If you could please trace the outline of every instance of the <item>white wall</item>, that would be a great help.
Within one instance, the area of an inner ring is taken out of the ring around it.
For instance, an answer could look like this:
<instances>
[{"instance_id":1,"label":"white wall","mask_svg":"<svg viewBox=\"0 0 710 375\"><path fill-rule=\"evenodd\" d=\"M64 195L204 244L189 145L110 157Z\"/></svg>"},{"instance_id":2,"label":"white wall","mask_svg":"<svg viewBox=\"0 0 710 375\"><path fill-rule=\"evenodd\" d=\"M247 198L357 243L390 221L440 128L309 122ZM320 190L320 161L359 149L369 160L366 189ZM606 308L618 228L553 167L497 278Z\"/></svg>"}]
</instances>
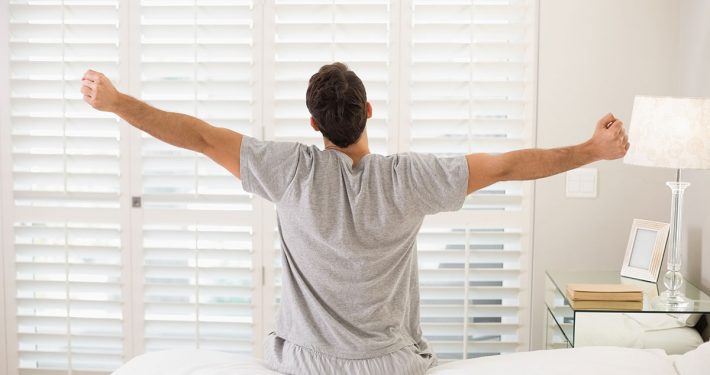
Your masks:
<instances>
[{"instance_id":1,"label":"white wall","mask_svg":"<svg viewBox=\"0 0 710 375\"><path fill-rule=\"evenodd\" d=\"M663 0L541 0L538 127L537 131L538 147L553 147L582 142L592 134L596 120L609 111L629 123L634 94L676 95L678 91L676 79L679 2ZM533 349L542 348L544 311L543 290L545 270L617 270L621 265L632 220L638 218L668 222L670 208L670 192L664 182L674 177L674 171L630 166L620 161L593 163L599 171L598 197L594 199L565 198L564 174L537 181L535 195L532 342ZM688 190L687 198L690 204L698 204L703 188L699 186L694 191ZM688 174L688 180L694 183L695 177Z\"/></svg>"},{"instance_id":2,"label":"white wall","mask_svg":"<svg viewBox=\"0 0 710 375\"><path fill-rule=\"evenodd\" d=\"M679 2L678 65L678 76L679 94L683 96L693 96L710 97L710 0L684 0ZM710 289L710 171L702 170L698 171L688 171L685 179L692 183L687 192L685 219L687 226L687 238L688 242L686 267L687 277L692 281L703 286L706 292Z\"/></svg>"}]
</instances>

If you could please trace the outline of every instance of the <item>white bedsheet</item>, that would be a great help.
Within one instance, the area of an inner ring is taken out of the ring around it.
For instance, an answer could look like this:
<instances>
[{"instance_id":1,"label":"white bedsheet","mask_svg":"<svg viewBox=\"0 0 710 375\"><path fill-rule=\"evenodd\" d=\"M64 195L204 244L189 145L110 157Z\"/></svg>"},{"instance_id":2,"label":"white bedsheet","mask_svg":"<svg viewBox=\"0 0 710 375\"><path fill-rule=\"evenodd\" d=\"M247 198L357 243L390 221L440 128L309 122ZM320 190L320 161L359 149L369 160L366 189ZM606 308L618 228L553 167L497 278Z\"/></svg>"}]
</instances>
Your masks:
<instances>
[{"instance_id":1,"label":"white bedsheet","mask_svg":"<svg viewBox=\"0 0 710 375\"><path fill-rule=\"evenodd\" d=\"M705 375L710 367L710 343L705 343L697 349L680 356L668 356L661 350L656 350L610 347L589 347L572 349L526 352L454 362L442 365L430 370L427 375L499 374L592 375ZM269 370L263 362L253 358L218 352L199 350L175 350L147 354L136 357L112 374L117 375L235 375L240 374L273 375L278 373Z\"/></svg>"}]
</instances>

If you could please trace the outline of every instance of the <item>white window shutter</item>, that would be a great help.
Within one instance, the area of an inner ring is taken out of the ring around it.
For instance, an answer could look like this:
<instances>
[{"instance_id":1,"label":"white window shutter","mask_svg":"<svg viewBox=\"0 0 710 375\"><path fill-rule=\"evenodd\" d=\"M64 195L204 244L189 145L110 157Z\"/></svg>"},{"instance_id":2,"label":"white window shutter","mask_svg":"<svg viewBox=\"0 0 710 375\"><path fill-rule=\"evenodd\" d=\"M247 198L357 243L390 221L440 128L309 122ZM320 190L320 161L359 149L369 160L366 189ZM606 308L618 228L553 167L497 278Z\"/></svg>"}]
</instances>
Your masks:
<instances>
[{"instance_id":1,"label":"white window shutter","mask_svg":"<svg viewBox=\"0 0 710 375\"><path fill-rule=\"evenodd\" d=\"M145 225L143 245L144 251L145 331L146 351L164 350L176 348L196 348L248 354L253 351L254 293L252 261L252 233L250 227L206 225Z\"/></svg>"},{"instance_id":2,"label":"white window shutter","mask_svg":"<svg viewBox=\"0 0 710 375\"><path fill-rule=\"evenodd\" d=\"M15 224L15 249L17 327L20 373L27 369L39 369L112 370L123 362L122 298L121 261L121 245L119 229L117 224L75 223L33 223Z\"/></svg>"},{"instance_id":3,"label":"white window shutter","mask_svg":"<svg viewBox=\"0 0 710 375\"><path fill-rule=\"evenodd\" d=\"M214 1L200 0L178 1L142 0L141 5L140 44L140 95L143 100L162 109L193 115L214 125L229 128L247 135L252 135L254 94L253 89L253 7L250 1ZM243 191L238 181L224 169L202 155L166 144L144 133L142 141L143 206L150 208L225 210L251 210L251 197Z\"/></svg>"},{"instance_id":4,"label":"white window shutter","mask_svg":"<svg viewBox=\"0 0 710 375\"><path fill-rule=\"evenodd\" d=\"M273 59L273 99L274 103L273 120L273 139L297 141L322 147L322 134L310 128L310 115L305 105L306 91L309 79L321 66L338 61L347 64L365 83L368 98L375 110L367 126L371 151L378 153L387 153L387 141L388 134L387 111L389 104L389 10L388 0L360 1L318 1L276 0L274 6L274 25L273 56L267 56Z\"/></svg>"},{"instance_id":5,"label":"white window shutter","mask_svg":"<svg viewBox=\"0 0 710 375\"><path fill-rule=\"evenodd\" d=\"M408 146L411 151L432 153L444 156L462 155L475 152L500 153L529 146L533 119L530 114L533 107L532 52L533 20L534 9L529 0L498 1L436 1L414 0L412 4L410 86L410 124ZM530 195L526 183L507 182L493 185L469 196L460 212L441 214L427 219L419 236L419 255L423 333L432 343L442 361L470 358L516 351L524 347L525 333L523 324L529 312L521 282L525 276L524 266L529 253L529 245L525 235L529 229L528 218Z\"/></svg>"},{"instance_id":6,"label":"white window shutter","mask_svg":"<svg viewBox=\"0 0 710 375\"><path fill-rule=\"evenodd\" d=\"M6 261L13 263L15 289L8 289L7 298L15 313L7 318L17 326L10 336L17 339L9 344L8 360L13 360L22 375L50 369L65 374L67 370L108 371L122 364L124 348L122 276L122 225L118 209L121 190L121 172L119 168L121 141L116 117L93 110L83 102L80 91L81 78L87 66L100 70L119 84L119 23L118 0L68 1L41 1L11 0L8 5L9 31L10 153L2 155L11 157L12 200L3 202L13 215L4 221L12 226L12 250Z\"/></svg>"},{"instance_id":7,"label":"white window shutter","mask_svg":"<svg viewBox=\"0 0 710 375\"><path fill-rule=\"evenodd\" d=\"M151 351L178 348L198 348L252 354L258 346L260 332L255 325L261 313L258 300L260 284L255 262L256 201L242 189L240 182L227 171L203 155L168 145L146 134L142 134L140 159L142 186L142 227L144 350ZM162 109L193 115L213 125L227 128L253 136L255 106L254 69L254 5L252 1L178 0L174 1L142 0L140 6L140 95L143 100Z\"/></svg>"}]
</instances>

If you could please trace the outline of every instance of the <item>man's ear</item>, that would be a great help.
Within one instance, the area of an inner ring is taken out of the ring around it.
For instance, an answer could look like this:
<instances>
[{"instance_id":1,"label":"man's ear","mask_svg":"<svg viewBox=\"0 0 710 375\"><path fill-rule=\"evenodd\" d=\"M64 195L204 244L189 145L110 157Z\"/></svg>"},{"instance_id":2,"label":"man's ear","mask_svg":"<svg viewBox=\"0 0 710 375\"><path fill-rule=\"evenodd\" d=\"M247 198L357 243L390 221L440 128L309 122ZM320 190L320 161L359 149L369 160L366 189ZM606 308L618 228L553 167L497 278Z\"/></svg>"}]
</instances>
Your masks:
<instances>
[{"instance_id":1,"label":"man's ear","mask_svg":"<svg viewBox=\"0 0 710 375\"><path fill-rule=\"evenodd\" d=\"M310 124L314 131L319 132L320 130L313 116L312 118L311 116L310 120Z\"/></svg>"},{"instance_id":2,"label":"man's ear","mask_svg":"<svg viewBox=\"0 0 710 375\"><path fill-rule=\"evenodd\" d=\"M370 101L366 102L367 110L367 117L368 119L372 117L372 107Z\"/></svg>"}]
</instances>

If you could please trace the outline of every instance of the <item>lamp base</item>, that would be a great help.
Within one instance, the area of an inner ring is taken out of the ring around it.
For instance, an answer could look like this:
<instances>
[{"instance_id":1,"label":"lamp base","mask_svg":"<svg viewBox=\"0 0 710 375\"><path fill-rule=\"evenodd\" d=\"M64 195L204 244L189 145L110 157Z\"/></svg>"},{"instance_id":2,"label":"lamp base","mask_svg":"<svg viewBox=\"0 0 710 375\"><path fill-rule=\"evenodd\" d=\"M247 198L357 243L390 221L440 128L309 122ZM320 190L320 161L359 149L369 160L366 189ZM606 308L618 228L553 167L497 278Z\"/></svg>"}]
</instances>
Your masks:
<instances>
[{"instance_id":1,"label":"lamp base","mask_svg":"<svg viewBox=\"0 0 710 375\"><path fill-rule=\"evenodd\" d=\"M659 296L654 299L652 303L655 308L672 310L673 311L682 311L688 309L693 305L693 301L689 299L681 293L668 291L663 291Z\"/></svg>"},{"instance_id":2,"label":"lamp base","mask_svg":"<svg viewBox=\"0 0 710 375\"><path fill-rule=\"evenodd\" d=\"M676 181L667 182L667 186L671 189L672 194L671 209L671 223L669 241L669 245L670 253L668 254L667 271L664 276L664 283L666 290L657 297L653 302L653 306L659 309L678 311L686 310L693 303L684 294L681 288L683 284L683 277L681 273L681 245L683 196L685 189L691 184L681 181L681 170L678 169L676 175Z\"/></svg>"}]
</instances>

